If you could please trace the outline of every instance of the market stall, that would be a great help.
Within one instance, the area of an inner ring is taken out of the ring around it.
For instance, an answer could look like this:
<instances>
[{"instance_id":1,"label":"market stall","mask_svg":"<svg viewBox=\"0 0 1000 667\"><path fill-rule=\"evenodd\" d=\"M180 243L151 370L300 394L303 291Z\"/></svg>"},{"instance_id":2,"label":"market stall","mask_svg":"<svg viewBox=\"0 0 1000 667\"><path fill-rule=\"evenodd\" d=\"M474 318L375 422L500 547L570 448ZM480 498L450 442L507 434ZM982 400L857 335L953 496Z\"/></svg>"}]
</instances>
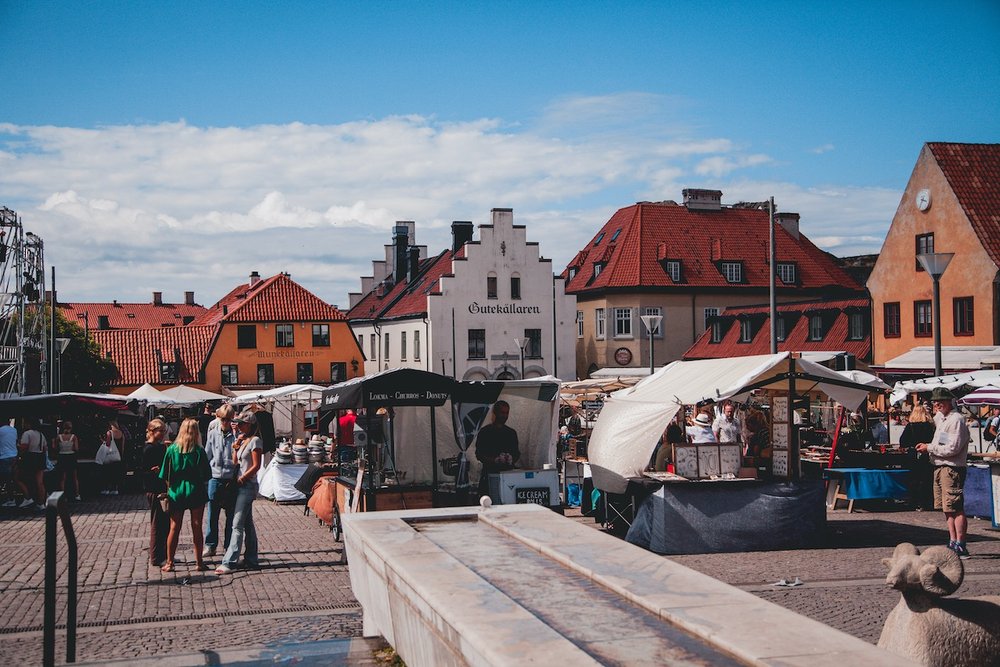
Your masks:
<instances>
[{"instance_id":1,"label":"market stall","mask_svg":"<svg viewBox=\"0 0 1000 667\"><path fill-rule=\"evenodd\" d=\"M661 553L783 548L806 543L816 538L825 523L824 488L821 480L801 480L799 461L799 434L793 409L800 396L820 394L854 409L865 401L871 388L848 379L827 368L788 353L672 363L630 388L612 394L607 400L591 436L589 458L595 487L603 492L628 497L638 508L627 539ZM764 425L770 454L766 480L744 472L738 444L718 443L679 446L674 456L674 474L651 474L646 471L667 426L682 408L727 400L748 401L752 393L766 402L768 417Z\"/></svg>"},{"instance_id":2,"label":"market stall","mask_svg":"<svg viewBox=\"0 0 1000 667\"><path fill-rule=\"evenodd\" d=\"M310 434L319 431L318 412L324 386L309 384L293 384L262 391L255 391L243 393L231 399L230 403L235 406L259 405L271 413L274 424L275 436L292 439L306 437Z\"/></svg>"}]
</instances>

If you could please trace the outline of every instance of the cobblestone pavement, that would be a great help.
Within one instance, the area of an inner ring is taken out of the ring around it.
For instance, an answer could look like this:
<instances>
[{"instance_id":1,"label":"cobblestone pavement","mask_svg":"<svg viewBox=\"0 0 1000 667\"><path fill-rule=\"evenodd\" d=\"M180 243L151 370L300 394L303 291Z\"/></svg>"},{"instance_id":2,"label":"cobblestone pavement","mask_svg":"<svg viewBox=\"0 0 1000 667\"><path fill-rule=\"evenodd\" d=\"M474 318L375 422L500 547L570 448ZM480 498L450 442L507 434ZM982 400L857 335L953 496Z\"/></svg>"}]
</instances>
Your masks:
<instances>
[{"instance_id":1,"label":"cobblestone pavement","mask_svg":"<svg viewBox=\"0 0 1000 667\"><path fill-rule=\"evenodd\" d=\"M104 497L72 505L73 523L79 544L78 662L108 661L151 656L195 656L186 665L248 648L273 649L278 645L360 637L361 615L350 589L347 567L341 563L341 545L312 517L304 516L302 506L282 506L260 499L253 505L260 535L262 569L222 577L194 571L189 529L182 534L175 573L165 574L147 565L147 512L143 496ZM901 540L925 546L947 542L942 514L935 512L892 511L876 504L851 514L843 510L828 513L828 538L820 548L785 551L672 556L672 560L730 583L761 597L874 643L886 616L900 596L884 585L885 569L881 562ZM40 664L42 653L44 554L44 516L4 509L0 520L0 664ZM966 563L966 578L959 595L1000 594L1000 533L983 520L971 519L969 544L974 557ZM60 562L58 621L64 623L66 546L60 532L58 553ZM362 656L368 645L355 642L344 664L372 664ZM65 657L64 630L57 632L56 660L61 663ZM793 589L771 586L780 579L792 580L797 576L805 583ZM599 530L592 520L570 510L568 515Z\"/></svg>"}]
</instances>

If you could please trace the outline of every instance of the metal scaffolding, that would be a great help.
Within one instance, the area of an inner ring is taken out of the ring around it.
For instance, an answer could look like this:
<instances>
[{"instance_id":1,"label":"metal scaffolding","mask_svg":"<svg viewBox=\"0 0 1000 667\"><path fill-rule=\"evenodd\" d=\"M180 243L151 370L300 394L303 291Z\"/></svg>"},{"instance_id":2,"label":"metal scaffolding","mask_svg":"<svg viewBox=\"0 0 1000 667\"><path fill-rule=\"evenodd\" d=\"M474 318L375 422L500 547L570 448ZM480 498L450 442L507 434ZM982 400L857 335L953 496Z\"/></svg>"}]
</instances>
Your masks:
<instances>
[{"instance_id":1,"label":"metal scaffolding","mask_svg":"<svg viewBox=\"0 0 1000 667\"><path fill-rule=\"evenodd\" d=\"M5 207L0 207L0 395L6 396L38 393L48 388L46 312L47 295L45 286L44 245L41 238L29 232L25 233L20 218L16 212Z\"/></svg>"}]
</instances>

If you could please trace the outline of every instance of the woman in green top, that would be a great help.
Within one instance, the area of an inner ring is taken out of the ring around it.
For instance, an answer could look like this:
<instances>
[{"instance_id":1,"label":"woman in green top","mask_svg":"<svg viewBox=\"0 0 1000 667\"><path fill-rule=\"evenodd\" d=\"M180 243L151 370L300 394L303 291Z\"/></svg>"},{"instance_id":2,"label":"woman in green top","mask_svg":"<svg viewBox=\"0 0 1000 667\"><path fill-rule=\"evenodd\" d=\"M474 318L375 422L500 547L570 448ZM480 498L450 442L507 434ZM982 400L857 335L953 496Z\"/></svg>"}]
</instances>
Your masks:
<instances>
[{"instance_id":1,"label":"woman in green top","mask_svg":"<svg viewBox=\"0 0 1000 667\"><path fill-rule=\"evenodd\" d=\"M167 541L167 560L161 569L164 573L174 571L174 561L185 510L190 510L193 539L195 549L196 569L200 571L208 570L203 561L203 540L202 521L205 506L208 500L207 484L212 474L208 458L200 444L200 434L197 420L189 418L182 423L177 438L166 450L159 476L167 482L167 492L170 499L170 528Z\"/></svg>"}]
</instances>

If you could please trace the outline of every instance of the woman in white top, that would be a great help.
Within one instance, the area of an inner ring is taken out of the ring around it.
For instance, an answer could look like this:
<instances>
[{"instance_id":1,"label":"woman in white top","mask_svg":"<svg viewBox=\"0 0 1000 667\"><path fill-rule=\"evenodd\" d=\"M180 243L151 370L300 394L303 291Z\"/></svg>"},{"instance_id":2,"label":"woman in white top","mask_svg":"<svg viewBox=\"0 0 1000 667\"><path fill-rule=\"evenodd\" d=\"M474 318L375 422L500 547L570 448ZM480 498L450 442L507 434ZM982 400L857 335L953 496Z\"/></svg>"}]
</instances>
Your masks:
<instances>
[{"instance_id":1,"label":"woman in white top","mask_svg":"<svg viewBox=\"0 0 1000 667\"><path fill-rule=\"evenodd\" d=\"M24 421L24 429L19 442L20 457L19 470L25 485L33 491L34 501L27 497L20 507L28 507L33 504L38 509L44 509L45 491L43 476L47 466L46 453L46 439L38 429L40 423L36 417L26 417Z\"/></svg>"},{"instance_id":2,"label":"woman in white top","mask_svg":"<svg viewBox=\"0 0 1000 667\"><path fill-rule=\"evenodd\" d=\"M251 410L245 410L234 421L239 430L239 434L233 445L233 460L239 467L237 479L238 489L235 505L231 538L222 562L214 572L221 575L231 573L236 564L245 539L246 546L243 565L250 568L258 567L258 541L252 513L253 502L258 493L257 473L260 469L263 446L259 433L256 416Z\"/></svg>"},{"instance_id":3,"label":"woman in white top","mask_svg":"<svg viewBox=\"0 0 1000 667\"><path fill-rule=\"evenodd\" d=\"M67 478L71 478L76 501L81 500L77 470L77 459L79 448L79 442L77 437L73 432L72 421L66 420L61 423L59 434L53 439L52 447L58 454L57 467L60 490L64 490Z\"/></svg>"}]
</instances>

